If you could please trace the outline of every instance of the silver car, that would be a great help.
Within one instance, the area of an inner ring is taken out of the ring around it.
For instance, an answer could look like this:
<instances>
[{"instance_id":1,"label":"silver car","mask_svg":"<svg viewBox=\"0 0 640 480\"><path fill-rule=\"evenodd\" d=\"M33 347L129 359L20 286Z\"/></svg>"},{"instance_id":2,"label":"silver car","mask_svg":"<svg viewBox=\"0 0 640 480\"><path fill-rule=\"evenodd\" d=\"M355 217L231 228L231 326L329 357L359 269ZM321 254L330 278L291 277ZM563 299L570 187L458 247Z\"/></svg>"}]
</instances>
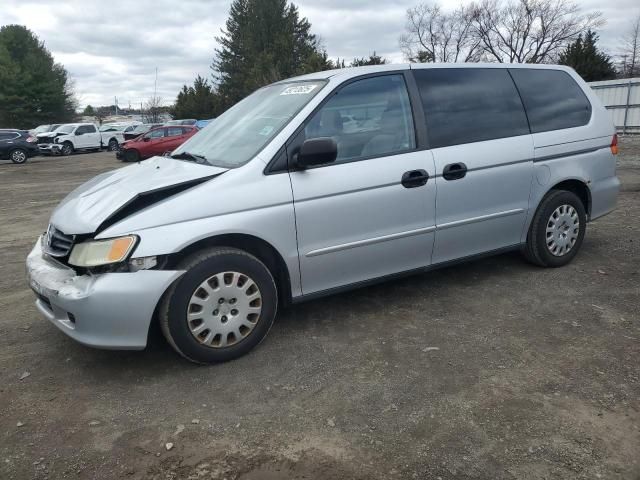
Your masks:
<instances>
[{"instance_id":1,"label":"silver car","mask_svg":"<svg viewBox=\"0 0 640 480\"><path fill-rule=\"evenodd\" d=\"M595 95L573 70L561 66L484 64L430 65L411 64L353 68L311 74L267 85L234 106L167 157L157 157L95 177L68 195L53 213L48 227L27 258L28 275L40 312L67 335L88 346L117 349L144 349L151 322L158 321L170 345L189 361L208 363L230 360L248 352L266 336L280 307L409 273L422 272L471 257L520 249L528 260L543 267L559 267L573 260L582 244L587 223L613 210L620 184L615 171L616 136L609 116ZM345 129L345 118L358 127Z\"/></svg>"}]
</instances>

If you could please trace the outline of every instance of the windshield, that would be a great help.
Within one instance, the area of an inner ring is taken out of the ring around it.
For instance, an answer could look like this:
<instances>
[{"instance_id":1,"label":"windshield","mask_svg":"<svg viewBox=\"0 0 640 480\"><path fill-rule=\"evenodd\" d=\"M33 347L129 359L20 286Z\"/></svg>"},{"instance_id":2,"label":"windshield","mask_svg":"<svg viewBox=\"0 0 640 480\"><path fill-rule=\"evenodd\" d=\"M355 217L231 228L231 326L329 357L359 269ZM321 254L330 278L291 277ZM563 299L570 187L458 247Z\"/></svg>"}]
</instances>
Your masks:
<instances>
[{"instance_id":1,"label":"windshield","mask_svg":"<svg viewBox=\"0 0 640 480\"><path fill-rule=\"evenodd\" d=\"M201 158L207 163L217 166L232 168L240 166L255 156L321 89L327 82L315 79L315 81L277 83L258 90L228 110L175 150L173 156L183 153Z\"/></svg>"},{"instance_id":2,"label":"windshield","mask_svg":"<svg viewBox=\"0 0 640 480\"><path fill-rule=\"evenodd\" d=\"M35 134L47 132L49 131L50 125L41 125L37 127L31 132Z\"/></svg>"},{"instance_id":3,"label":"windshield","mask_svg":"<svg viewBox=\"0 0 640 480\"><path fill-rule=\"evenodd\" d=\"M74 130L75 126L73 125L63 125L54 130L57 132L66 133L70 133Z\"/></svg>"}]
</instances>

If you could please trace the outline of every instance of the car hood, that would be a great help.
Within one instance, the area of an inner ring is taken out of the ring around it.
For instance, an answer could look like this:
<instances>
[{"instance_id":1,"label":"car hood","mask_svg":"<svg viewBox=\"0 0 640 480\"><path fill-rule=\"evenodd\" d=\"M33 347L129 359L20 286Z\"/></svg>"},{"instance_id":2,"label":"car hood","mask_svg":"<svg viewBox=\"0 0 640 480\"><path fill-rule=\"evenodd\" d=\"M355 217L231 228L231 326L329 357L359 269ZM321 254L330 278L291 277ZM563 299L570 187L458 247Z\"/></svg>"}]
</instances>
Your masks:
<instances>
[{"instance_id":1,"label":"car hood","mask_svg":"<svg viewBox=\"0 0 640 480\"><path fill-rule=\"evenodd\" d=\"M153 157L151 159L99 175L71 192L55 209L51 218L51 223L66 234L90 234L105 226L150 205L221 174L229 169L178 160L167 157Z\"/></svg>"},{"instance_id":2,"label":"car hood","mask_svg":"<svg viewBox=\"0 0 640 480\"><path fill-rule=\"evenodd\" d=\"M38 138L54 138L59 136L68 135L69 135L69 133L59 132L43 132L45 133L40 133L35 136Z\"/></svg>"}]
</instances>

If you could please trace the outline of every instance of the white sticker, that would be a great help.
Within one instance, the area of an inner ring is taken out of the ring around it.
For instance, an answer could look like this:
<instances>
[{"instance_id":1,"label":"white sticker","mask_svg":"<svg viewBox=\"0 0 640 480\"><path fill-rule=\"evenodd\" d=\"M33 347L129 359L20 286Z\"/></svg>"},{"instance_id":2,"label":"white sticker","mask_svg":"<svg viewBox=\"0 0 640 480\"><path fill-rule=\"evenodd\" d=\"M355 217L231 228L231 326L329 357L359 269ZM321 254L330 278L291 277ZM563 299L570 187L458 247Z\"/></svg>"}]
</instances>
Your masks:
<instances>
[{"instance_id":1,"label":"white sticker","mask_svg":"<svg viewBox=\"0 0 640 480\"><path fill-rule=\"evenodd\" d=\"M303 95L308 94L314 90L318 85L313 84L311 85L303 85L287 87L280 95Z\"/></svg>"},{"instance_id":2,"label":"white sticker","mask_svg":"<svg viewBox=\"0 0 640 480\"><path fill-rule=\"evenodd\" d=\"M259 133L259 135L266 136L268 136L274 129L274 127L270 126L265 126Z\"/></svg>"}]
</instances>

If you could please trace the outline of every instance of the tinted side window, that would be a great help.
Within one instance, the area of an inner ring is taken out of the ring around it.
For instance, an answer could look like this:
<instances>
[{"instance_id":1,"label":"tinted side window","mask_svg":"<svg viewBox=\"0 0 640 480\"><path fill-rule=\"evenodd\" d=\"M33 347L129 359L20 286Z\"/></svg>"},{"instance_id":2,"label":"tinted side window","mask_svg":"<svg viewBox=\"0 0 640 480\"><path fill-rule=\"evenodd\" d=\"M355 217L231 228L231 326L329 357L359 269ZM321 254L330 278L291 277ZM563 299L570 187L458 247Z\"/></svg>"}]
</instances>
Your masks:
<instances>
[{"instance_id":1,"label":"tinted side window","mask_svg":"<svg viewBox=\"0 0 640 480\"><path fill-rule=\"evenodd\" d=\"M516 88L506 69L448 68L436 69L413 70L425 110L430 146L434 148L528 134L530 133L524 109Z\"/></svg>"},{"instance_id":2,"label":"tinted side window","mask_svg":"<svg viewBox=\"0 0 640 480\"><path fill-rule=\"evenodd\" d=\"M374 156L391 155L415 148L415 135L411 108L403 75L386 75L358 80L342 88L327 101L313 116L306 125L304 134L306 139L321 137L333 137L338 145L337 161L351 161Z\"/></svg>"},{"instance_id":3,"label":"tinted side window","mask_svg":"<svg viewBox=\"0 0 640 480\"><path fill-rule=\"evenodd\" d=\"M78 126L75 132L76 135L81 135L88 132L87 131L86 126Z\"/></svg>"},{"instance_id":4,"label":"tinted side window","mask_svg":"<svg viewBox=\"0 0 640 480\"><path fill-rule=\"evenodd\" d=\"M169 137L182 135L183 133L183 129L180 127L170 127L166 130L168 131L167 136Z\"/></svg>"},{"instance_id":5,"label":"tinted side window","mask_svg":"<svg viewBox=\"0 0 640 480\"><path fill-rule=\"evenodd\" d=\"M95 126L91 125L88 125L84 127L85 129L85 133L95 133L96 131L96 130Z\"/></svg>"},{"instance_id":6,"label":"tinted side window","mask_svg":"<svg viewBox=\"0 0 640 480\"><path fill-rule=\"evenodd\" d=\"M5 140L15 139L19 137L20 136L16 133L12 132L0 132L0 141Z\"/></svg>"},{"instance_id":7,"label":"tinted side window","mask_svg":"<svg viewBox=\"0 0 640 480\"><path fill-rule=\"evenodd\" d=\"M528 115L532 133L536 133L580 126L587 124L591 116L591 105L583 92L570 75L563 71L557 70L517 69L511 69L510 72L514 79L522 97Z\"/></svg>"}]
</instances>

